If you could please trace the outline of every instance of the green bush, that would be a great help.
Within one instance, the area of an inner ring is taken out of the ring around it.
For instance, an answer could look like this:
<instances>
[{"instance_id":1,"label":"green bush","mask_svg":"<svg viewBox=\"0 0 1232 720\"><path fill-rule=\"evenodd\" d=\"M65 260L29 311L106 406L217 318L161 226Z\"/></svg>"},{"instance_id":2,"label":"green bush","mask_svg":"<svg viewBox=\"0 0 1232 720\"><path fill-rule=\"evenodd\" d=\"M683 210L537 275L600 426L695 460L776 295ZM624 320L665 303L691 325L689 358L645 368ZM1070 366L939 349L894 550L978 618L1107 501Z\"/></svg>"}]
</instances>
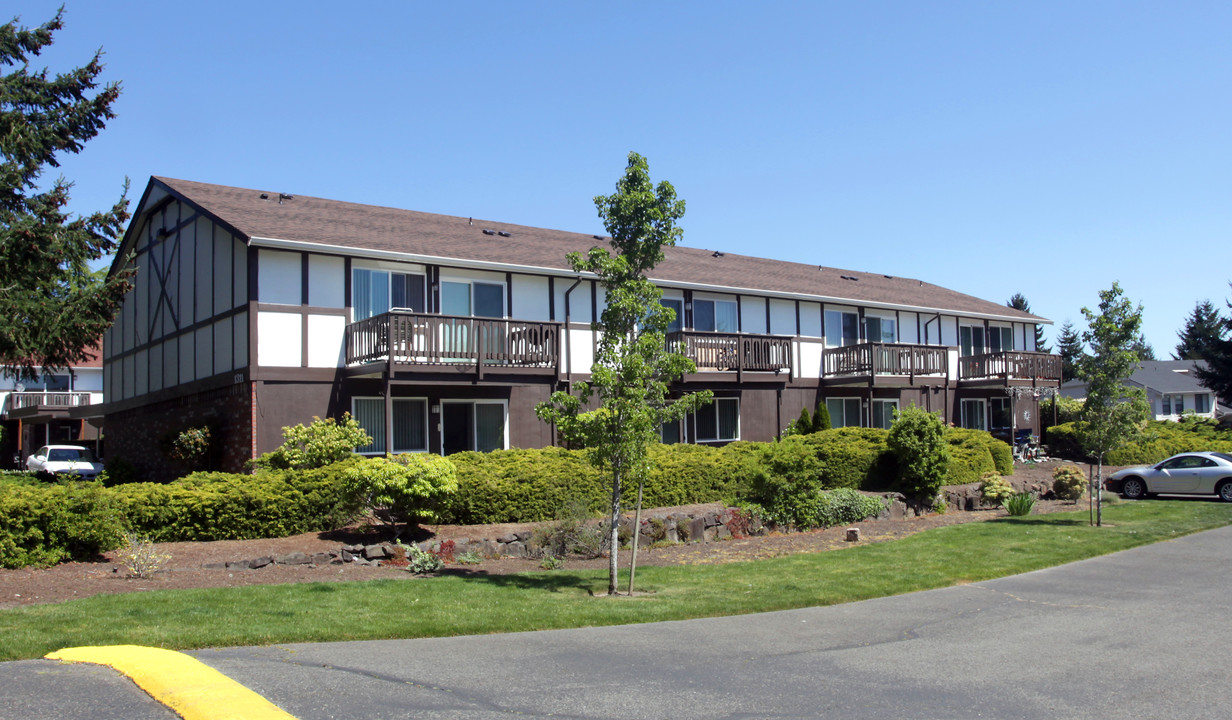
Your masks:
<instances>
[{"instance_id":1,"label":"green bush","mask_svg":"<svg viewBox=\"0 0 1232 720\"><path fill-rule=\"evenodd\" d=\"M812 428L813 432L821 432L832 429L832 421L826 404L824 400L818 402L812 421Z\"/></svg>"},{"instance_id":2,"label":"green bush","mask_svg":"<svg viewBox=\"0 0 1232 720\"><path fill-rule=\"evenodd\" d=\"M456 469L452 461L438 455L417 453L399 455L388 458L382 457L365 458L351 464L342 474L344 492L351 501L373 512L380 510L388 514L393 522L433 522L440 519L440 510L447 498L457 491Z\"/></svg>"},{"instance_id":3,"label":"green bush","mask_svg":"<svg viewBox=\"0 0 1232 720\"><path fill-rule=\"evenodd\" d=\"M251 461L252 467L260 469L309 469L323 467L348 458L356 448L371 444L373 440L348 413L344 413L340 422L332 418L322 419L316 416L308 427L301 424L283 428L284 443L277 449Z\"/></svg>"},{"instance_id":4,"label":"green bush","mask_svg":"<svg viewBox=\"0 0 1232 720\"><path fill-rule=\"evenodd\" d=\"M1087 478L1079 467L1072 465L1062 465L1053 470L1054 481L1053 486L1053 492L1059 499L1073 502L1078 500L1085 491L1088 484Z\"/></svg>"},{"instance_id":5,"label":"green bush","mask_svg":"<svg viewBox=\"0 0 1232 720\"><path fill-rule=\"evenodd\" d=\"M1168 421L1149 421L1137 438L1106 454L1104 463L1110 465L1141 465L1157 463L1177 453L1205 450L1232 452L1232 431L1219 430L1215 423L1204 418L1190 416L1178 422ZM1069 423L1050 428L1050 451L1053 455L1079 460L1089 459L1078 441L1078 423Z\"/></svg>"},{"instance_id":6,"label":"green bush","mask_svg":"<svg viewBox=\"0 0 1232 720\"><path fill-rule=\"evenodd\" d=\"M994 471L990 471L983 474L980 489L983 500L989 504L999 506L1015 494L1014 488L1001 475Z\"/></svg>"},{"instance_id":7,"label":"green bush","mask_svg":"<svg viewBox=\"0 0 1232 720\"><path fill-rule=\"evenodd\" d=\"M951 457L945 435L945 426L938 416L917 407L909 407L898 414L888 434L887 443L897 458L899 470L899 489L907 496L930 501L934 498L945 481Z\"/></svg>"},{"instance_id":8,"label":"green bush","mask_svg":"<svg viewBox=\"0 0 1232 720\"><path fill-rule=\"evenodd\" d=\"M963 428L950 427L945 429L944 435L949 451L949 462L946 468L945 485L957 485L978 482L986 472L996 472L1004 475L1013 474L1012 454L1008 463L998 464L998 452L992 449L998 445L1008 448L1004 443L991 437L987 432Z\"/></svg>"},{"instance_id":9,"label":"green bush","mask_svg":"<svg viewBox=\"0 0 1232 720\"><path fill-rule=\"evenodd\" d=\"M864 495L855 490L847 488L840 488L832 491L822 492L818 524L823 527L830 527L858 522L866 518L878 516L886 507L886 502L883 498Z\"/></svg>"},{"instance_id":10,"label":"green bush","mask_svg":"<svg viewBox=\"0 0 1232 720\"><path fill-rule=\"evenodd\" d=\"M1004 506L1010 516L1024 516L1029 515L1035 503L1036 499L1034 495L1030 493L1017 493L1008 498L1005 502Z\"/></svg>"},{"instance_id":11,"label":"green bush","mask_svg":"<svg viewBox=\"0 0 1232 720\"><path fill-rule=\"evenodd\" d=\"M1082 400L1057 396L1055 400L1051 398L1040 402L1038 413L1042 428L1042 442L1051 446L1053 441L1051 431L1053 427L1075 422L1079 419L1084 404ZM1054 422L1054 403L1056 421Z\"/></svg>"},{"instance_id":12,"label":"green bush","mask_svg":"<svg viewBox=\"0 0 1232 720\"><path fill-rule=\"evenodd\" d=\"M812 446L821 465L822 489L849 488L853 489L882 490L889 489L896 477L897 460L887 444L888 431L876 428L846 427L819 432L800 439Z\"/></svg>"},{"instance_id":13,"label":"green bush","mask_svg":"<svg viewBox=\"0 0 1232 720\"><path fill-rule=\"evenodd\" d=\"M0 484L0 566L11 568L30 566L48 566L70 559L89 560L100 553L120 546L124 530L114 502L101 482L91 481L66 480L53 484L32 483L22 479L5 478Z\"/></svg>"}]
</instances>

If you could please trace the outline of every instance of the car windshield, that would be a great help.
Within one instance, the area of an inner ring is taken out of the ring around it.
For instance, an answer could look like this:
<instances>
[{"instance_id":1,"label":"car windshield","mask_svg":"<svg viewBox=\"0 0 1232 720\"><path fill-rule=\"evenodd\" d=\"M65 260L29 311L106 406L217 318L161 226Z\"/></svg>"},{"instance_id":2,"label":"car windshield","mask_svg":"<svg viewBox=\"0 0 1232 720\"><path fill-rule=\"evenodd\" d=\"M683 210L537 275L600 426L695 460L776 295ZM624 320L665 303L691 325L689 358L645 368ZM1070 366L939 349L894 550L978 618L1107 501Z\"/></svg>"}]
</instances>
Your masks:
<instances>
[{"instance_id":1,"label":"car windshield","mask_svg":"<svg viewBox=\"0 0 1232 720\"><path fill-rule=\"evenodd\" d=\"M53 448L49 450L48 459L49 462L94 462L94 457L92 451L88 449L66 448Z\"/></svg>"}]
</instances>

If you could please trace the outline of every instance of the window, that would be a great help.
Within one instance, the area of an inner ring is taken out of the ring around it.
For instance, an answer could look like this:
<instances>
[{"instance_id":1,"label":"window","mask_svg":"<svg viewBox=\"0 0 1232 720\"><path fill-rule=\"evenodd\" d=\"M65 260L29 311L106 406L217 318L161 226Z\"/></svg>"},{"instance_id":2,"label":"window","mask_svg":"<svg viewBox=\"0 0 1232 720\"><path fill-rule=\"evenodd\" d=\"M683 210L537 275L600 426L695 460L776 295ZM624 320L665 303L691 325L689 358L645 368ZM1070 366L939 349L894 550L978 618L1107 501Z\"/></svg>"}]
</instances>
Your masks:
<instances>
[{"instance_id":1,"label":"window","mask_svg":"<svg viewBox=\"0 0 1232 720\"><path fill-rule=\"evenodd\" d=\"M1162 396L1161 407L1161 415L1181 415L1184 411L1184 396L1178 394L1170 395L1166 394Z\"/></svg>"},{"instance_id":2,"label":"window","mask_svg":"<svg viewBox=\"0 0 1232 720\"><path fill-rule=\"evenodd\" d=\"M991 406L991 425L993 429L1004 429L1011 428L1013 424L1011 402L1010 398L994 398L990 400Z\"/></svg>"},{"instance_id":3,"label":"window","mask_svg":"<svg viewBox=\"0 0 1232 720\"><path fill-rule=\"evenodd\" d=\"M894 421L894 416L898 409L898 400L873 400L872 405L873 415L872 419L873 427L885 429L889 429Z\"/></svg>"},{"instance_id":4,"label":"window","mask_svg":"<svg viewBox=\"0 0 1232 720\"><path fill-rule=\"evenodd\" d=\"M700 331L734 333L739 332L737 305L734 301L709 300L702 299L693 301L694 312L693 323L694 329Z\"/></svg>"},{"instance_id":5,"label":"window","mask_svg":"<svg viewBox=\"0 0 1232 720\"><path fill-rule=\"evenodd\" d=\"M392 407L393 423L393 454L428 451L427 420L427 400L420 398L394 398ZM360 425L374 439L370 445L356 448L356 453L386 455L386 435L384 399L379 397L358 397L352 399L352 415Z\"/></svg>"},{"instance_id":6,"label":"window","mask_svg":"<svg viewBox=\"0 0 1232 720\"><path fill-rule=\"evenodd\" d=\"M1000 352L1013 350L1013 336L1012 329L1008 327L993 327L988 328L988 334L989 352Z\"/></svg>"},{"instance_id":7,"label":"window","mask_svg":"<svg viewBox=\"0 0 1232 720\"><path fill-rule=\"evenodd\" d=\"M1194 394L1194 412L1202 414L1209 413L1210 411L1209 394L1204 393Z\"/></svg>"},{"instance_id":8,"label":"window","mask_svg":"<svg viewBox=\"0 0 1232 720\"><path fill-rule=\"evenodd\" d=\"M660 439L663 444L677 444L681 442L681 424L680 420L671 420L663 423L660 430Z\"/></svg>"},{"instance_id":9,"label":"window","mask_svg":"<svg viewBox=\"0 0 1232 720\"><path fill-rule=\"evenodd\" d=\"M831 427L836 428L851 426L856 427L862 426L861 415L861 400L857 398L826 398L826 405L831 421Z\"/></svg>"},{"instance_id":10,"label":"window","mask_svg":"<svg viewBox=\"0 0 1232 720\"><path fill-rule=\"evenodd\" d=\"M455 281L442 281L440 285L441 289L441 311L444 315L501 318L505 317L505 290L502 284L479 282Z\"/></svg>"},{"instance_id":11,"label":"window","mask_svg":"<svg viewBox=\"0 0 1232 720\"><path fill-rule=\"evenodd\" d=\"M824 318L826 343L826 347L837 347L859 343L858 326L858 315L853 312L847 312L835 310L826 310Z\"/></svg>"},{"instance_id":12,"label":"window","mask_svg":"<svg viewBox=\"0 0 1232 720\"><path fill-rule=\"evenodd\" d=\"M382 314L393 308L409 309L415 312L425 312L425 276L415 274L395 273L389 271L355 268L352 272L352 304L354 317L356 321Z\"/></svg>"},{"instance_id":13,"label":"window","mask_svg":"<svg viewBox=\"0 0 1232 720\"><path fill-rule=\"evenodd\" d=\"M442 406L442 454L446 455L462 451L486 452L506 448L506 406L504 400L491 401L443 401Z\"/></svg>"},{"instance_id":14,"label":"window","mask_svg":"<svg viewBox=\"0 0 1232 720\"><path fill-rule=\"evenodd\" d=\"M967 357L983 354L986 352L984 328L981 326L960 326L959 330L960 344L960 351L962 356Z\"/></svg>"},{"instance_id":15,"label":"window","mask_svg":"<svg viewBox=\"0 0 1232 720\"><path fill-rule=\"evenodd\" d=\"M705 442L739 440L740 435L739 398L716 398L709 406L699 409L696 414L697 442Z\"/></svg>"},{"instance_id":16,"label":"window","mask_svg":"<svg viewBox=\"0 0 1232 720\"><path fill-rule=\"evenodd\" d=\"M867 342L879 343L896 343L896 319L873 316L866 316L866 338Z\"/></svg>"},{"instance_id":17,"label":"window","mask_svg":"<svg viewBox=\"0 0 1232 720\"><path fill-rule=\"evenodd\" d=\"M961 401L961 425L965 428L980 430L987 430L986 417L986 402L982 399L970 399Z\"/></svg>"},{"instance_id":18,"label":"window","mask_svg":"<svg viewBox=\"0 0 1232 720\"><path fill-rule=\"evenodd\" d=\"M683 327L684 313L684 309L683 300L676 298L661 298L660 303L663 307L671 309L675 312L675 318L668 326L667 333L673 333L681 331Z\"/></svg>"}]
</instances>

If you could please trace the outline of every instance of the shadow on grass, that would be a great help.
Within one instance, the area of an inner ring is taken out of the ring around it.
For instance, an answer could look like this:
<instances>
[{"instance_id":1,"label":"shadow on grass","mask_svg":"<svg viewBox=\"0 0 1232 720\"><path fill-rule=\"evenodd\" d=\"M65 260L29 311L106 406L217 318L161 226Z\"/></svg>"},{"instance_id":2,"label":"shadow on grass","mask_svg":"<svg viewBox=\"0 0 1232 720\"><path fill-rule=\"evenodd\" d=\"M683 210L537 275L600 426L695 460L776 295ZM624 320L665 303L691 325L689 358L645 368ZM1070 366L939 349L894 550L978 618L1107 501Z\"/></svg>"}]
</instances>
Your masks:
<instances>
[{"instance_id":1,"label":"shadow on grass","mask_svg":"<svg viewBox=\"0 0 1232 720\"><path fill-rule=\"evenodd\" d=\"M586 577L573 572L547 572L502 574L473 569L457 568L448 568L435 574L442 577L456 577L469 582L484 583L499 587L555 592L570 589L585 591L589 595L595 595L595 585L602 582L592 577Z\"/></svg>"}]
</instances>

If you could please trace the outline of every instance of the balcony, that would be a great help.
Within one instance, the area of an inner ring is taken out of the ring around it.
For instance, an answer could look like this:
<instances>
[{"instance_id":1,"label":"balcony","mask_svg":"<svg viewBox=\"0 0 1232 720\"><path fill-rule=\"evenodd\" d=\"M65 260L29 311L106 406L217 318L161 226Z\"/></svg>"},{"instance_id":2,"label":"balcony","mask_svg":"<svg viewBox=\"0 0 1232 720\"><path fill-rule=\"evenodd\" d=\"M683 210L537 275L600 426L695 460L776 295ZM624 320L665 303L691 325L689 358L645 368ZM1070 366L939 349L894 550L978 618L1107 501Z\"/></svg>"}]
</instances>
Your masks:
<instances>
[{"instance_id":1,"label":"balcony","mask_svg":"<svg viewBox=\"0 0 1232 720\"><path fill-rule=\"evenodd\" d=\"M762 335L735 334L689 331L678 331L667 335L667 345L670 350L684 355L694 362L699 371L735 371L740 379L745 371L778 373L785 370L791 375L793 351L791 338Z\"/></svg>"},{"instance_id":2,"label":"balcony","mask_svg":"<svg viewBox=\"0 0 1232 720\"><path fill-rule=\"evenodd\" d=\"M24 408L40 407L57 408L65 408L85 406L91 404L91 394L87 392L47 391L33 391L29 392L12 392L8 394L4 409L5 413Z\"/></svg>"},{"instance_id":3,"label":"balcony","mask_svg":"<svg viewBox=\"0 0 1232 720\"><path fill-rule=\"evenodd\" d=\"M475 372L480 377L488 370L545 373L559 373L561 324L557 323L529 322L501 319L454 316L392 311L347 325L346 333L346 360L348 367L378 362L422 368L460 368Z\"/></svg>"},{"instance_id":4,"label":"balcony","mask_svg":"<svg viewBox=\"0 0 1232 720\"><path fill-rule=\"evenodd\" d=\"M827 348L823 354L823 377L829 379L855 379L872 382L883 379L914 384L918 379L945 382L948 375L948 349L943 346L888 343L861 343L837 348Z\"/></svg>"},{"instance_id":5,"label":"balcony","mask_svg":"<svg viewBox=\"0 0 1232 720\"><path fill-rule=\"evenodd\" d=\"M959 358L959 382L985 382L992 381L998 384L1060 384L1062 361L1059 355L1036 352L1016 351L1003 351Z\"/></svg>"}]
</instances>

